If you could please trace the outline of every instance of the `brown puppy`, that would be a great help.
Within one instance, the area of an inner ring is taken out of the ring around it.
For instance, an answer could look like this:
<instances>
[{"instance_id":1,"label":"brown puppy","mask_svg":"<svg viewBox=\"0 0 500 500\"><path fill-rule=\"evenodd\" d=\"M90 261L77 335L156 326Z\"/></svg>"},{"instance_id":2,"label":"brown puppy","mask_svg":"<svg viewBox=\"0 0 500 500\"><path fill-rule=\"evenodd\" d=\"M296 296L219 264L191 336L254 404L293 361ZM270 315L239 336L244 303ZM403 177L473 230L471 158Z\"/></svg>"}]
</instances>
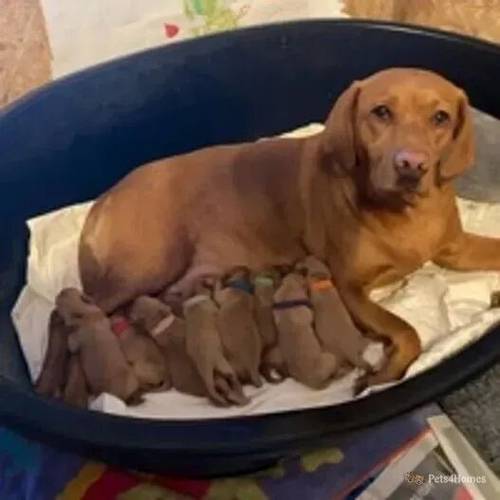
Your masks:
<instances>
[{"instance_id":1,"label":"brown puppy","mask_svg":"<svg viewBox=\"0 0 500 500\"><path fill-rule=\"evenodd\" d=\"M169 389L171 385L168 376L164 357L155 343L150 337L142 333L122 315L115 315L111 317L111 327L118 340L127 361L131 366L137 378L142 389L147 390L156 388Z\"/></svg>"},{"instance_id":2,"label":"brown puppy","mask_svg":"<svg viewBox=\"0 0 500 500\"><path fill-rule=\"evenodd\" d=\"M74 354L69 357L66 374L66 380L63 393L63 401L76 407L86 408L88 404L89 395L87 382L81 363L79 356Z\"/></svg>"},{"instance_id":3,"label":"brown puppy","mask_svg":"<svg viewBox=\"0 0 500 500\"><path fill-rule=\"evenodd\" d=\"M307 278L309 289L309 295L314 313L314 323L316 335L325 349L335 355L341 367L346 368L358 367L367 370L371 370L370 366L363 358L363 354L369 343L368 339L364 337L354 324L339 295L338 291L331 280L331 274L327 266L314 256L309 256L297 265L297 270L304 273Z\"/></svg>"},{"instance_id":4,"label":"brown puppy","mask_svg":"<svg viewBox=\"0 0 500 500\"><path fill-rule=\"evenodd\" d=\"M185 321L175 316L172 312L170 307L158 299L142 295L135 300L130 311L130 319L135 323L141 326L155 341L164 353L172 385L177 391L197 396L206 396L207 394L205 386L193 362L189 357L186 350Z\"/></svg>"},{"instance_id":5,"label":"brown puppy","mask_svg":"<svg viewBox=\"0 0 500 500\"><path fill-rule=\"evenodd\" d=\"M314 389L321 389L328 385L338 370L338 364L335 356L328 352L323 352L313 329L313 314L306 294L304 278L298 274L290 273L283 280L274 297L274 313L279 335L279 344L289 372L296 380Z\"/></svg>"},{"instance_id":6,"label":"brown puppy","mask_svg":"<svg viewBox=\"0 0 500 500\"><path fill-rule=\"evenodd\" d=\"M242 387L235 372L224 355L224 351L217 326L218 309L211 297L211 287L199 286L197 290L197 294L189 299L184 304L184 313L186 324L186 349L190 358L194 363L203 381L209 396L215 404L226 406L233 404L245 404L249 402L243 392Z\"/></svg>"},{"instance_id":7,"label":"brown puppy","mask_svg":"<svg viewBox=\"0 0 500 500\"><path fill-rule=\"evenodd\" d=\"M214 297L219 309L217 317L217 325L226 358L234 369L241 383L250 383L258 387L263 386L259 371L262 343L254 316L255 305L249 270L245 268L238 268L231 271L217 286Z\"/></svg>"},{"instance_id":8,"label":"brown puppy","mask_svg":"<svg viewBox=\"0 0 500 500\"><path fill-rule=\"evenodd\" d=\"M283 380L289 375L279 346L278 335L273 313L274 295L281 278L279 273L274 269L264 272L258 273L253 276L252 282L254 290L255 302L255 316L256 322L262 341L262 357L260 371L269 383L277 383Z\"/></svg>"},{"instance_id":9,"label":"brown puppy","mask_svg":"<svg viewBox=\"0 0 500 500\"><path fill-rule=\"evenodd\" d=\"M152 337L162 349L165 355L173 387L180 392L196 396L208 396L205 385L191 358L187 355L185 329L185 321L175 316L169 307L159 300L148 296L141 296L135 300L130 313L131 319L141 325ZM233 392L224 378L216 375L214 385L218 387L218 391L228 395L228 397L236 403L242 402L239 394Z\"/></svg>"},{"instance_id":10,"label":"brown puppy","mask_svg":"<svg viewBox=\"0 0 500 500\"><path fill-rule=\"evenodd\" d=\"M35 390L41 395L53 397L60 397L64 386L69 355L68 348L68 328L61 317L55 309L51 314L48 326L48 343L42 369L35 385Z\"/></svg>"},{"instance_id":11,"label":"brown puppy","mask_svg":"<svg viewBox=\"0 0 500 500\"><path fill-rule=\"evenodd\" d=\"M107 313L141 293L154 293L166 287L188 296L198 275L207 267L221 274L240 264L253 269L264 269L276 263L291 264L311 253L327 263L340 294L355 322L365 332L384 340L394 348L384 367L366 381L372 385L400 378L421 350L418 335L408 323L369 300L369 290L410 274L428 260L456 270L500 270L500 240L463 233L450 180L473 165L474 145L467 98L462 90L438 75L418 69L399 68L383 71L351 85L337 100L320 134L304 139L273 139L254 143L214 147L156 162L134 170L93 205L82 233L79 254L80 272L84 288Z\"/></svg>"},{"instance_id":12,"label":"brown puppy","mask_svg":"<svg viewBox=\"0 0 500 500\"><path fill-rule=\"evenodd\" d=\"M139 383L131 368L126 361L117 339L111 329L110 321L94 303L87 297L74 288L68 288L61 291L56 299L56 308L67 326L71 328L71 332L68 338L68 346L71 353L79 355L84 373L91 393L97 396L104 392L114 395L126 402L135 401L139 387Z\"/></svg>"}]
</instances>

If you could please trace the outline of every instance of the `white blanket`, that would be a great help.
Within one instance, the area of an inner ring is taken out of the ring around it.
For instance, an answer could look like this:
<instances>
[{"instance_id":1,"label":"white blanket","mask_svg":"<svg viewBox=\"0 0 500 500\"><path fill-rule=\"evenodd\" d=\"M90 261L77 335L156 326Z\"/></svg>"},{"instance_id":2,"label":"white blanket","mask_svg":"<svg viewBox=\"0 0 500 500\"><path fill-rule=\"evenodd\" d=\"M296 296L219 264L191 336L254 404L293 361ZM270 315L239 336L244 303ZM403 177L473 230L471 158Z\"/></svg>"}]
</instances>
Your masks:
<instances>
[{"instance_id":1,"label":"white blanket","mask_svg":"<svg viewBox=\"0 0 500 500\"><path fill-rule=\"evenodd\" d=\"M500 320L500 309L488 310L491 291L500 290L500 272L459 273L443 270L429 263L400 283L375 291L372 297L388 309L404 318L417 329L424 351L417 361L409 368L407 378L438 363L448 356L462 349L485 334L489 327ZM77 243L84 220L93 202L89 202L58 210L27 221L31 234L26 287L22 290L12 314L32 378L36 379L40 371L47 344L47 324L56 294L65 286L80 286L77 268ZM259 389L249 387L244 389L252 400L248 407L216 408L204 399L181 394L174 390L162 393L148 394L144 403L136 407L126 407L122 402L110 395L103 395L92 403L92 408L108 412L137 417L175 419L226 417L241 415L253 415L336 404L352 398L352 385L357 373L353 372L321 391L313 391L290 379L278 385L266 385ZM500 204L488 204L459 200L460 212L465 229L483 235L500 236ZM321 129L321 125L312 124L287 135L294 136L308 135Z\"/></svg>"}]
</instances>

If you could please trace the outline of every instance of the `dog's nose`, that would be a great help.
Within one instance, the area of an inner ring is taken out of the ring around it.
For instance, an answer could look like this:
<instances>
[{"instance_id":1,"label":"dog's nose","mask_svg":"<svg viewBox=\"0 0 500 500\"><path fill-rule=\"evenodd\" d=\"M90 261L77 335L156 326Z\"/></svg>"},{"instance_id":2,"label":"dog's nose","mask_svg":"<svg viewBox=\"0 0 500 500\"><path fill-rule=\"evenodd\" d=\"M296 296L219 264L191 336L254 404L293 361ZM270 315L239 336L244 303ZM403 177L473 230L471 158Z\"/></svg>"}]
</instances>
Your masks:
<instances>
[{"instance_id":1,"label":"dog's nose","mask_svg":"<svg viewBox=\"0 0 500 500\"><path fill-rule=\"evenodd\" d=\"M421 177L426 172L427 168L426 164L428 159L428 155L422 152L403 149L395 153L394 158L394 166L398 173L403 176L416 177Z\"/></svg>"}]
</instances>

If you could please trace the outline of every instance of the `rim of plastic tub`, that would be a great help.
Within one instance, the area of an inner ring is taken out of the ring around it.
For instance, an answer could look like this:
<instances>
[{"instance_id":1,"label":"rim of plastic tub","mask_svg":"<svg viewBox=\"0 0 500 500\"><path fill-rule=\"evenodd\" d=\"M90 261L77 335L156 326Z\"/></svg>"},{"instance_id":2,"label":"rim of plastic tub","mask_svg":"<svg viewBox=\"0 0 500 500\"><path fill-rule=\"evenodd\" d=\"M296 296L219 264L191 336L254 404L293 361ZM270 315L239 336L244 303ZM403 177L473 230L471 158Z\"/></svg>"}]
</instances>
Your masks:
<instances>
[{"instance_id":1,"label":"rim of plastic tub","mask_svg":"<svg viewBox=\"0 0 500 500\"><path fill-rule=\"evenodd\" d=\"M200 420L163 420L125 417L73 408L56 401L43 398L18 387L12 382L0 376L0 422L26 434L49 442L58 441L58 446L74 451L81 451L92 456L100 456L98 449L104 448L136 454L167 452L180 460L184 457L200 460L215 456L241 457L246 454L286 453L291 450L320 445L327 436L369 426L433 400L474 376L494 363L500 356L500 326L496 326L471 345L432 368L386 390L355 400L337 405L260 415ZM391 23L353 20L310 20L279 24L282 28L319 24L328 25L335 29L341 26L360 27L366 30L380 30L399 31L472 46L500 57L500 46L461 35ZM6 108L0 115L12 113L28 105L33 97L47 91L48 86L44 86ZM252 32L272 29L277 25L267 25L213 35L209 37L240 37ZM145 52L178 50L178 45L156 48L119 58L120 61L136 58ZM50 85L81 78L93 67L63 78ZM125 459L124 465L137 466L133 459ZM202 43L198 38L181 43L186 44ZM116 64L116 60L99 65Z\"/></svg>"}]
</instances>

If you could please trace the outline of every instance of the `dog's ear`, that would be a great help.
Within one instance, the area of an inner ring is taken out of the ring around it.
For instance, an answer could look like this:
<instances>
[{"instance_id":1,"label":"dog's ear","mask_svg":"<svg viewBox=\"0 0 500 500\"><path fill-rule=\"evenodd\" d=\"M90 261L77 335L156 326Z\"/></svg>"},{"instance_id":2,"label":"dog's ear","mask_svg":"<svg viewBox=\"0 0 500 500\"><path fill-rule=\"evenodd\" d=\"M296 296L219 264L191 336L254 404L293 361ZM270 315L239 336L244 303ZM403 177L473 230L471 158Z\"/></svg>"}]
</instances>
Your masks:
<instances>
[{"instance_id":1,"label":"dog's ear","mask_svg":"<svg viewBox=\"0 0 500 500\"><path fill-rule=\"evenodd\" d=\"M440 163L439 174L442 181L446 181L463 173L473 165L475 153L474 131L468 99L465 93L461 92L458 104L458 121L453 134L453 139L446 154Z\"/></svg>"},{"instance_id":2,"label":"dog's ear","mask_svg":"<svg viewBox=\"0 0 500 500\"><path fill-rule=\"evenodd\" d=\"M326 121L324 130L322 134L321 143L322 150L325 155L331 156L344 168L348 170L352 169L356 162L355 129L355 118L358 100L361 89L361 82L357 81L342 93L335 103Z\"/></svg>"}]
</instances>

